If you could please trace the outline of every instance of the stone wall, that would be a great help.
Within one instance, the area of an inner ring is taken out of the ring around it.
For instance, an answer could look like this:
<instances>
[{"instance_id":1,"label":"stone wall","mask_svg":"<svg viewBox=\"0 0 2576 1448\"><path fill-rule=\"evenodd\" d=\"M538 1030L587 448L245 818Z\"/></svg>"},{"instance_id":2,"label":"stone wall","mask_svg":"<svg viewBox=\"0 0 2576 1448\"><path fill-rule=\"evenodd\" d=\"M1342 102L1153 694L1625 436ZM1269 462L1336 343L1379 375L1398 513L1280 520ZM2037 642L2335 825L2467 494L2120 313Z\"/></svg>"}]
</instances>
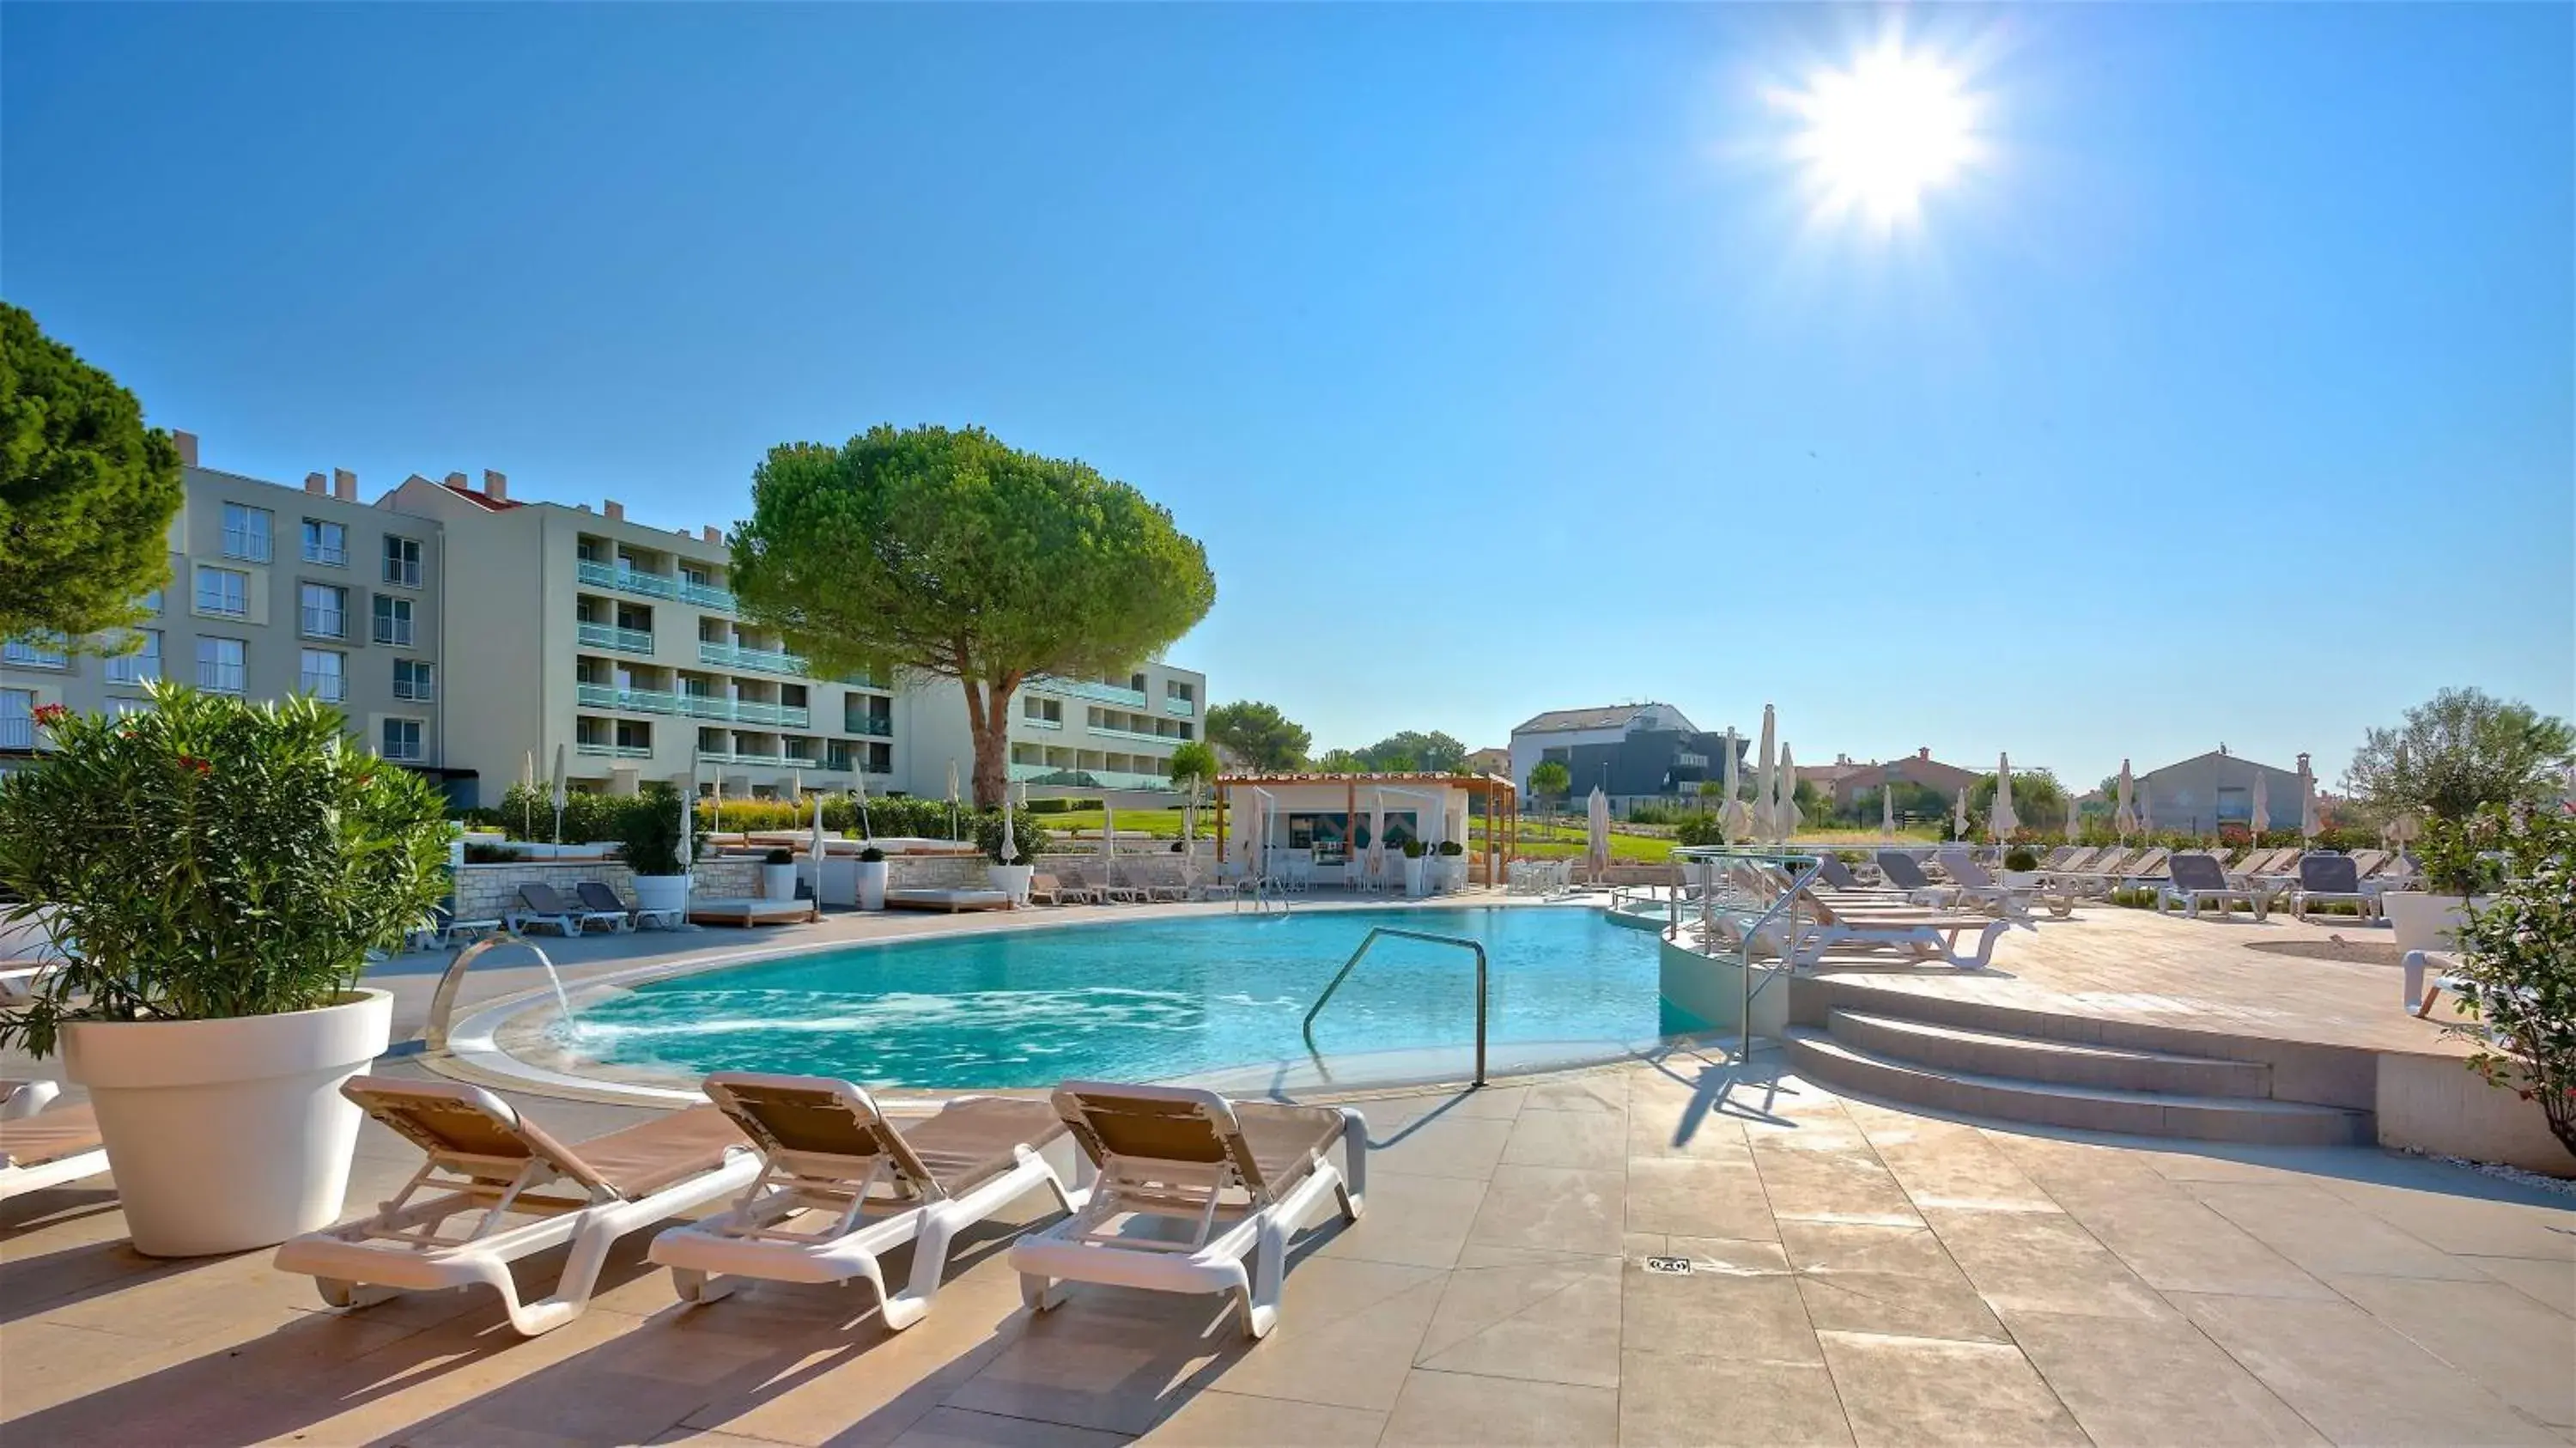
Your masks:
<instances>
[{"instance_id":1,"label":"stone wall","mask_svg":"<svg viewBox=\"0 0 2576 1448\"><path fill-rule=\"evenodd\" d=\"M497 919L520 907L517 893L523 883L542 882L570 901L583 882L605 883L629 904L633 904L632 871L620 860L592 860L560 862L531 861L461 865L454 870L455 913L460 920ZM693 891L698 895L725 897L756 896L759 892L759 858L701 860L695 868Z\"/></svg>"}]
</instances>

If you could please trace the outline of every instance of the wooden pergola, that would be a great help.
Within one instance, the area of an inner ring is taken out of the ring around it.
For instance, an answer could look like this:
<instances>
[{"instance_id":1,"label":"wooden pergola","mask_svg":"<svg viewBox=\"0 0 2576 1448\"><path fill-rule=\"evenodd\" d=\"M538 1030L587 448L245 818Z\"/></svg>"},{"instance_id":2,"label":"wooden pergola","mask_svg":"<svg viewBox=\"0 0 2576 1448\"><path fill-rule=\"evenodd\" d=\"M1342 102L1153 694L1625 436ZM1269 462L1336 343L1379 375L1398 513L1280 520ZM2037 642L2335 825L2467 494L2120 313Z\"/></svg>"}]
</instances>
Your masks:
<instances>
[{"instance_id":1,"label":"wooden pergola","mask_svg":"<svg viewBox=\"0 0 2576 1448\"><path fill-rule=\"evenodd\" d=\"M1337 783L1344 785L1344 841L1356 843L1360 818L1356 799L1361 788L1448 788L1463 791L1471 801L1483 799L1486 828L1484 881L1489 885L1500 882L1502 867L1515 857L1506 839L1517 841L1519 820L1517 789L1509 779L1493 774L1457 774L1434 772L1265 772L1221 774L1216 782L1218 861L1226 861L1228 845L1227 802L1231 789L1288 786L1306 788Z\"/></svg>"}]
</instances>

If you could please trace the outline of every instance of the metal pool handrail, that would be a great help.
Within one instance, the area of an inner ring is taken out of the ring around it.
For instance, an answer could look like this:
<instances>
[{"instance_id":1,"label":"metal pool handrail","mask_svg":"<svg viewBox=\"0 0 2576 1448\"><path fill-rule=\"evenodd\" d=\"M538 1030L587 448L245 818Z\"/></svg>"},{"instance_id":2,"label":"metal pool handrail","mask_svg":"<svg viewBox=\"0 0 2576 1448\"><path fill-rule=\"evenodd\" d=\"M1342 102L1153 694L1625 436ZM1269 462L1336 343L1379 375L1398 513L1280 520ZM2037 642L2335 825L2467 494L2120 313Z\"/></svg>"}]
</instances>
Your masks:
<instances>
[{"instance_id":1,"label":"metal pool handrail","mask_svg":"<svg viewBox=\"0 0 2576 1448\"><path fill-rule=\"evenodd\" d=\"M443 1053L448 1049L451 1017L456 1004L456 998L469 968L481 957L494 949L505 946L525 946L544 967L561 1000L562 988L550 958L532 941L507 929L489 933L455 955L447 966L435 988L424 1031L424 1049L431 1053Z\"/></svg>"},{"instance_id":2,"label":"metal pool handrail","mask_svg":"<svg viewBox=\"0 0 2576 1448\"><path fill-rule=\"evenodd\" d=\"M1342 966L1303 1018L1302 1029L1307 1048L1321 1071L1322 1055L1313 1035L1313 1021L1363 957L1384 936L1461 947L1474 953L1476 970L1475 1005L1475 1070L1472 1084L1478 1088L1486 1084L1486 1045L1489 973L1484 945L1470 938L1381 926L1373 928Z\"/></svg>"},{"instance_id":3,"label":"metal pool handrail","mask_svg":"<svg viewBox=\"0 0 2576 1448\"><path fill-rule=\"evenodd\" d=\"M1794 911L1795 902L1821 877L1822 853L1782 847L1736 846L1678 847L1673 853L1685 863L1685 884L1690 863L1712 867L1700 893L1701 953L1716 959L1714 920L1720 908L1714 866L1722 861L1740 859L1795 866L1790 885L1745 928L1737 955L1741 990L1739 1014L1739 1052L1749 1057L1751 1046L1750 1007L1753 999L1777 977L1766 977L1759 988L1752 983L1751 954L1760 932L1786 911ZM1797 946L1794 913L1782 949L1782 976L1795 973ZM1677 921L1673 943L1679 944Z\"/></svg>"}]
</instances>

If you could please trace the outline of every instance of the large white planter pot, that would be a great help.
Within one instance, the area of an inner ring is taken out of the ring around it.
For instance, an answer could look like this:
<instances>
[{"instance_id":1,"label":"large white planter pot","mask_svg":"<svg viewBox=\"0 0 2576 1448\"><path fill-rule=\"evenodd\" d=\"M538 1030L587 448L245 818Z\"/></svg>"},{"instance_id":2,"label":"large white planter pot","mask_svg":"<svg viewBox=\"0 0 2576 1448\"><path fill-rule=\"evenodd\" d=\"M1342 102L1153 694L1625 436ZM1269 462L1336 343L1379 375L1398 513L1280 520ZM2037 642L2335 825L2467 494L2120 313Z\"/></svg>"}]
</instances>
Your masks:
<instances>
[{"instance_id":1,"label":"large white planter pot","mask_svg":"<svg viewBox=\"0 0 2576 1448\"><path fill-rule=\"evenodd\" d=\"M1420 897L1425 895L1425 859L1417 857L1409 857L1404 860L1403 876L1406 894L1410 897Z\"/></svg>"},{"instance_id":2,"label":"large white planter pot","mask_svg":"<svg viewBox=\"0 0 2576 1448\"><path fill-rule=\"evenodd\" d=\"M2450 933L2466 920L2459 897L2428 892L2389 891L2380 896L2383 909L2391 927L2399 953L2416 950L2450 951L2457 947ZM2470 903L2481 909L2488 903L2487 897L2472 897Z\"/></svg>"},{"instance_id":3,"label":"large white planter pot","mask_svg":"<svg viewBox=\"0 0 2576 1448\"><path fill-rule=\"evenodd\" d=\"M880 911L884 909L890 861L862 861L856 863L856 895L858 908L871 911Z\"/></svg>"},{"instance_id":4,"label":"large white planter pot","mask_svg":"<svg viewBox=\"0 0 2576 1448\"><path fill-rule=\"evenodd\" d=\"M992 887L1005 892L1016 906L1028 905L1034 866L1026 864L990 864L988 868L988 877Z\"/></svg>"},{"instance_id":5,"label":"large white planter pot","mask_svg":"<svg viewBox=\"0 0 2576 1448\"><path fill-rule=\"evenodd\" d=\"M689 876L682 874L667 876L633 876L632 883L636 902L639 908L647 910L684 910L689 889Z\"/></svg>"},{"instance_id":6,"label":"large white planter pot","mask_svg":"<svg viewBox=\"0 0 2576 1448\"><path fill-rule=\"evenodd\" d=\"M791 900L795 897L798 869L795 864L773 865L764 863L761 867L762 893L764 898L775 900Z\"/></svg>"},{"instance_id":7,"label":"large white planter pot","mask_svg":"<svg viewBox=\"0 0 2576 1448\"><path fill-rule=\"evenodd\" d=\"M178 1257L237 1252L268 1246L335 1222L341 1211L362 1112L338 1088L384 1050L390 1041L392 995L383 990L361 990L337 1005L297 1013L198 1021L68 1023L61 1032L66 1075L89 1090L135 1250L149 1256Z\"/></svg>"}]
</instances>

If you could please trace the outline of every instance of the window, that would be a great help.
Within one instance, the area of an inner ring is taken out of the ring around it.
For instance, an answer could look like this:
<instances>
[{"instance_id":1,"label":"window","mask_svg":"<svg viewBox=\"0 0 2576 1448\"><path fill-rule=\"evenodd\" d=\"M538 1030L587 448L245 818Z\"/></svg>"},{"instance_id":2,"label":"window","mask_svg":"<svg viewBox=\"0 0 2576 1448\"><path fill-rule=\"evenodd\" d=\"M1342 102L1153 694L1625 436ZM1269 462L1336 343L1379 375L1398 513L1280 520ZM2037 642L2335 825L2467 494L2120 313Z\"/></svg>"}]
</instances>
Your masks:
<instances>
[{"instance_id":1,"label":"window","mask_svg":"<svg viewBox=\"0 0 2576 1448\"><path fill-rule=\"evenodd\" d=\"M198 613L237 618L246 617L249 575L240 571L202 566L196 573L196 608Z\"/></svg>"},{"instance_id":2,"label":"window","mask_svg":"<svg viewBox=\"0 0 2576 1448\"><path fill-rule=\"evenodd\" d=\"M423 758L421 721L413 719L388 718L383 721L380 754L388 760L405 761L418 761Z\"/></svg>"},{"instance_id":3,"label":"window","mask_svg":"<svg viewBox=\"0 0 2576 1448\"><path fill-rule=\"evenodd\" d=\"M1024 699L1024 717L1030 721L1061 726L1062 721L1062 702L1056 699L1030 696Z\"/></svg>"},{"instance_id":4,"label":"window","mask_svg":"<svg viewBox=\"0 0 2576 1448\"><path fill-rule=\"evenodd\" d=\"M202 638L197 643L197 686L209 691L238 694L244 692L244 679L246 647L242 639Z\"/></svg>"},{"instance_id":5,"label":"window","mask_svg":"<svg viewBox=\"0 0 2576 1448\"><path fill-rule=\"evenodd\" d=\"M34 748L35 736L33 714L36 704L36 694L30 689L0 689L0 749L30 750Z\"/></svg>"},{"instance_id":6,"label":"window","mask_svg":"<svg viewBox=\"0 0 2576 1448\"><path fill-rule=\"evenodd\" d=\"M227 502L222 509L222 554L228 557L263 563L271 560L272 515L268 510Z\"/></svg>"},{"instance_id":7,"label":"window","mask_svg":"<svg viewBox=\"0 0 2576 1448\"><path fill-rule=\"evenodd\" d=\"M301 652L300 675L300 690L326 702L340 703L345 697L344 656L337 651L306 649Z\"/></svg>"},{"instance_id":8,"label":"window","mask_svg":"<svg viewBox=\"0 0 2576 1448\"><path fill-rule=\"evenodd\" d=\"M142 642L134 652L108 658L105 662L105 680L112 684L136 685L160 679L161 675L162 632L158 630L137 630L136 635Z\"/></svg>"},{"instance_id":9,"label":"window","mask_svg":"<svg viewBox=\"0 0 2576 1448\"><path fill-rule=\"evenodd\" d=\"M345 590L335 586L306 583L300 586L300 631L303 636L312 638L343 639L347 637L345 614Z\"/></svg>"},{"instance_id":10,"label":"window","mask_svg":"<svg viewBox=\"0 0 2576 1448\"><path fill-rule=\"evenodd\" d=\"M373 599L373 638L376 643L409 647L413 642L413 609L411 600L378 595Z\"/></svg>"},{"instance_id":11,"label":"window","mask_svg":"<svg viewBox=\"0 0 2576 1448\"><path fill-rule=\"evenodd\" d=\"M163 611L163 590L157 588L140 597L139 604L144 611L156 615Z\"/></svg>"},{"instance_id":12,"label":"window","mask_svg":"<svg viewBox=\"0 0 2576 1448\"><path fill-rule=\"evenodd\" d=\"M416 588L422 585L421 546L418 540L390 535L384 538L383 582Z\"/></svg>"},{"instance_id":13,"label":"window","mask_svg":"<svg viewBox=\"0 0 2576 1448\"><path fill-rule=\"evenodd\" d=\"M393 692L396 699L425 702L434 698L434 666L429 662L397 658L394 662Z\"/></svg>"},{"instance_id":14,"label":"window","mask_svg":"<svg viewBox=\"0 0 2576 1448\"><path fill-rule=\"evenodd\" d=\"M0 645L0 662L51 669L67 668L67 642L61 634L49 632L39 632L11 639Z\"/></svg>"},{"instance_id":15,"label":"window","mask_svg":"<svg viewBox=\"0 0 2576 1448\"><path fill-rule=\"evenodd\" d=\"M302 524L302 555L303 561L330 566L346 566L346 528L341 524L305 518Z\"/></svg>"},{"instance_id":16,"label":"window","mask_svg":"<svg viewBox=\"0 0 2576 1448\"><path fill-rule=\"evenodd\" d=\"M1191 684L1178 680L1167 681L1166 692L1167 699L1183 703L1190 703L1194 701L1194 692Z\"/></svg>"}]
</instances>

